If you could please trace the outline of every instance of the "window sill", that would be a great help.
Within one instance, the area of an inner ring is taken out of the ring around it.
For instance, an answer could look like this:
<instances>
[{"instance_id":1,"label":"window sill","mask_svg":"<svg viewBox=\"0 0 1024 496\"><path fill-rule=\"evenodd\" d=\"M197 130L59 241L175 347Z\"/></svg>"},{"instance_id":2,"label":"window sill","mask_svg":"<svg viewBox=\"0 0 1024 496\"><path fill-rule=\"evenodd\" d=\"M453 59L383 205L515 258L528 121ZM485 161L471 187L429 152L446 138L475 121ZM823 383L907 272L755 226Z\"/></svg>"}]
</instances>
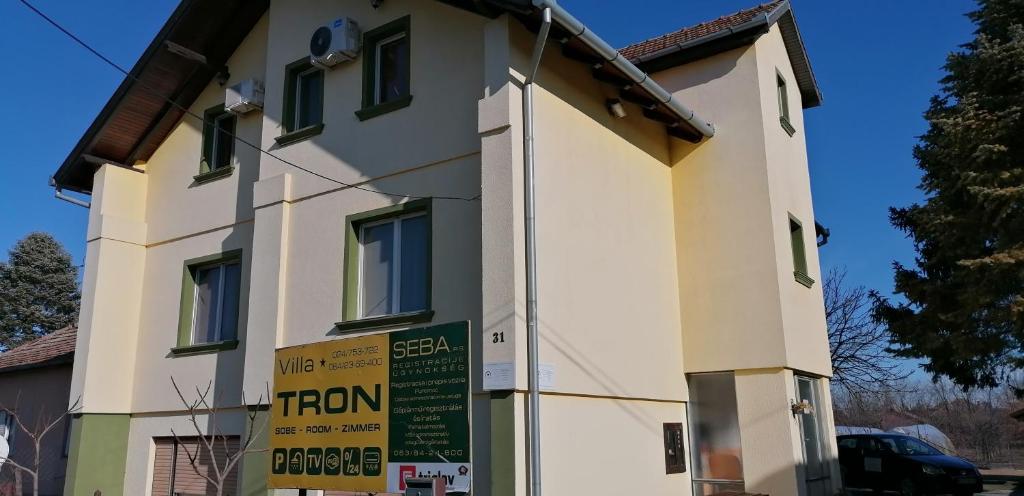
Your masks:
<instances>
[{"instance_id":1,"label":"window sill","mask_svg":"<svg viewBox=\"0 0 1024 496\"><path fill-rule=\"evenodd\" d=\"M799 271L794 271L794 276L796 281L801 284L809 288L812 287L815 282L815 280L804 273Z\"/></svg>"},{"instance_id":2,"label":"window sill","mask_svg":"<svg viewBox=\"0 0 1024 496\"><path fill-rule=\"evenodd\" d=\"M235 166L225 166L216 169L198 174L193 177L195 183L202 184L226 177L232 176Z\"/></svg>"},{"instance_id":3,"label":"window sill","mask_svg":"<svg viewBox=\"0 0 1024 496\"><path fill-rule=\"evenodd\" d=\"M356 111L355 113L359 120L363 121L388 113L407 107L410 105L413 98L412 95L407 95L396 100L368 107Z\"/></svg>"},{"instance_id":4,"label":"window sill","mask_svg":"<svg viewBox=\"0 0 1024 496\"><path fill-rule=\"evenodd\" d=\"M789 121L786 117L780 117L780 123L782 127L787 133L789 136L793 136L795 134L796 130Z\"/></svg>"},{"instance_id":5,"label":"window sill","mask_svg":"<svg viewBox=\"0 0 1024 496\"><path fill-rule=\"evenodd\" d=\"M275 140L279 146L286 146L309 139L322 133L325 124L321 123L315 125L309 126L288 132L275 138Z\"/></svg>"},{"instance_id":6,"label":"window sill","mask_svg":"<svg viewBox=\"0 0 1024 496\"><path fill-rule=\"evenodd\" d=\"M339 322L335 324L335 332L332 334L341 334L356 331L370 330L418 323L429 322L433 317L435 311L429 310L425 311L411 312Z\"/></svg>"},{"instance_id":7,"label":"window sill","mask_svg":"<svg viewBox=\"0 0 1024 496\"><path fill-rule=\"evenodd\" d=\"M238 339L218 342L181 346L170 349L173 356L186 356L211 353L214 353L236 349L239 343Z\"/></svg>"}]
</instances>

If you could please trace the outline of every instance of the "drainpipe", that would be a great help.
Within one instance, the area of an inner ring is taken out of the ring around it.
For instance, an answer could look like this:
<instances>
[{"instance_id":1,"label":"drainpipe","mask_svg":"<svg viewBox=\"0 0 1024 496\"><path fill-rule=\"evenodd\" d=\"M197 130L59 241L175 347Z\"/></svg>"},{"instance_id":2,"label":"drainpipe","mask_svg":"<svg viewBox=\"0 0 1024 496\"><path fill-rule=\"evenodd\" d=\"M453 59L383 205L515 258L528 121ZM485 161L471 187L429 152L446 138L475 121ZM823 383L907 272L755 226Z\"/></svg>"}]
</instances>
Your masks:
<instances>
[{"instance_id":1,"label":"drainpipe","mask_svg":"<svg viewBox=\"0 0 1024 496\"><path fill-rule=\"evenodd\" d=\"M524 159L526 263L526 309L528 341L529 393L529 419L528 426L530 445L529 465L531 484L530 496L542 496L541 472L539 386L539 337L537 311L537 283L535 217L535 173L534 116L533 96L534 82L552 22L552 8L545 8L542 13L542 22L534 48L530 66L523 85Z\"/></svg>"}]
</instances>

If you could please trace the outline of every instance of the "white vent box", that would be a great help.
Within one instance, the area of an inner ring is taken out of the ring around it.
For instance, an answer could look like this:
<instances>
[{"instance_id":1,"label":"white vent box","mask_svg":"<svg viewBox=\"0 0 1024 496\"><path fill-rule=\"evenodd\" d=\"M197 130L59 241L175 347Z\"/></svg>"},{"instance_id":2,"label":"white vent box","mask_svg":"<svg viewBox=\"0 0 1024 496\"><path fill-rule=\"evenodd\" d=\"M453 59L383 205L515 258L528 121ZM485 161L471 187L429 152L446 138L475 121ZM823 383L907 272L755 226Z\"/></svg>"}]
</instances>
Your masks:
<instances>
[{"instance_id":1,"label":"white vent box","mask_svg":"<svg viewBox=\"0 0 1024 496\"><path fill-rule=\"evenodd\" d=\"M355 21L347 17L343 17L333 21L327 25L318 28L313 34L310 41L310 49L311 63L326 68L332 67L339 63L355 59L359 54L361 39L361 30Z\"/></svg>"},{"instance_id":2,"label":"white vent box","mask_svg":"<svg viewBox=\"0 0 1024 496\"><path fill-rule=\"evenodd\" d=\"M230 112L238 114L243 114L255 110L262 110L264 103L264 97L265 91L264 84L261 80L255 79L248 79L226 89L225 100L225 109Z\"/></svg>"}]
</instances>

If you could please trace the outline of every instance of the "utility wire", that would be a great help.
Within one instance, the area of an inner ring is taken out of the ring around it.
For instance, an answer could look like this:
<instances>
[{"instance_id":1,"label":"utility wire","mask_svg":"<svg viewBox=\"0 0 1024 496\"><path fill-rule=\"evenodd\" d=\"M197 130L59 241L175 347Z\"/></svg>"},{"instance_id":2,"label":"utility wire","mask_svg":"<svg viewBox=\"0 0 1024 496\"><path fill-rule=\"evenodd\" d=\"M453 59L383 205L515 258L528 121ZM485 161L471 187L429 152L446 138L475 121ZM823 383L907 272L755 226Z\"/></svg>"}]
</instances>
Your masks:
<instances>
[{"instance_id":1,"label":"utility wire","mask_svg":"<svg viewBox=\"0 0 1024 496\"><path fill-rule=\"evenodd\" d=\"M182 105L159 92L94 48L26 0L19 0L23 5L101 60L138 84L145 91L165 101L186 114L203 122L204 129L208 124L203 116L198 115ZM270 157L299 170L320 178L346 187L383 195L403 198L420 199L428 198L471 202L479 200L481 195L470 197L444 196L420 196L386 192L365 187L360 185L348 183L329 177L294 163L271 152L234 134L223 131L219 131L248 146Z\"/></svg>"}]
</instances>

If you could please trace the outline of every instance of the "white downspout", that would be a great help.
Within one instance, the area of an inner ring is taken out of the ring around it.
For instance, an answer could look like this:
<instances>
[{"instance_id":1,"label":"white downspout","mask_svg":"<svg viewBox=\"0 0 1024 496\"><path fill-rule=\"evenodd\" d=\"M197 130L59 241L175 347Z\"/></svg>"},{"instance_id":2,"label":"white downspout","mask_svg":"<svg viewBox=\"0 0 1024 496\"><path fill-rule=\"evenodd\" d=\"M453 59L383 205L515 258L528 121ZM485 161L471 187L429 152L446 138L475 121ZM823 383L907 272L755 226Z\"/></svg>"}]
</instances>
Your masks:
<instances>
[{"instance_id":1,"label":"white downspout","mask_svg":"<svg viewBox=\"0 0 1024 496\"><path fill-rule=\"evenodd\" d=\"M530 448L529 464L531 488L530 496L542 496L541 470L539 388L540 384L539 349L539 337L537 311L537 282L535 216L535 165L533 96L534 82L552 22L552 8L545 8L542 12L542 22L534 48L530 66L523 87L524 155L526 266L526 309L528 340L529 393L529 414L528 425Z\"/></svg>"}]
</instances>

